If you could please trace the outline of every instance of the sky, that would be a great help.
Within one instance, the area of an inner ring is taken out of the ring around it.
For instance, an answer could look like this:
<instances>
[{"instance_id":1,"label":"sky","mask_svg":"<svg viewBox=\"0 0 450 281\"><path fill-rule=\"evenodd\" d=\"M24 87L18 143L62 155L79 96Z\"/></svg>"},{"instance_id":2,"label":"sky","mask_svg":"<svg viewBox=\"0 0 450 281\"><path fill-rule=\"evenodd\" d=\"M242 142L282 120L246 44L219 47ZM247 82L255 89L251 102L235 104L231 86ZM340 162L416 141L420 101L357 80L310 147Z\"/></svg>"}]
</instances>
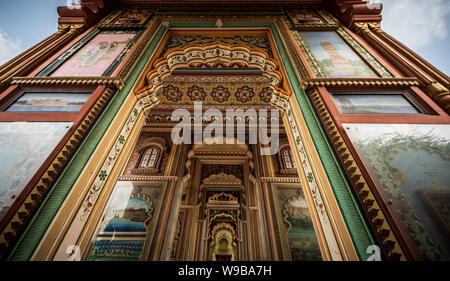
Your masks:
<instances>
[{"instance_id":1,"label":"sky","mask_svg":"<svg viewBox=\"0 0 450 281\"><path fill-rule=\"evenodd\" d=\"M450 0L370 0L374 2L381 2L383 6L383 20L381 25L382 29L393 36L449 76L450 73ZM58 17L56 7L66 5L69 0L0 0L0 65L6 62L46 38L57 30L57 21Z\"/></svg>"}]
</instances>

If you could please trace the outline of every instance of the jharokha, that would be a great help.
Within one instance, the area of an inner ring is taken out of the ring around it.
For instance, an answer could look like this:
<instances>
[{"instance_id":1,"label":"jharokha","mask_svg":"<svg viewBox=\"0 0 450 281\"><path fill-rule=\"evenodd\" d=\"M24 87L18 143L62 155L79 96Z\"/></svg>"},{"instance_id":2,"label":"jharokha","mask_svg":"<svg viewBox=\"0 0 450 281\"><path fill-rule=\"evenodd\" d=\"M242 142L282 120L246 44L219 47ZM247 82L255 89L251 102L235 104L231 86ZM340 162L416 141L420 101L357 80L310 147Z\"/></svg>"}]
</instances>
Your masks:
<instances>
[{"instance_id":1,"label":"jharokha","mask_svg":"<svg viewBox=\"0 0 450 281\"><path fill-rule=\"evenodd\" d=\"M381 5L362 0L225 0L219 1L81 0L79 4L59 7L58 31L0 67L0 260L47 260L258 261L450 260L450 80L447 76L381 29ZM194 133L178 133L185 130L203 132L197 140Z\"/></svg>"}]
</instances>

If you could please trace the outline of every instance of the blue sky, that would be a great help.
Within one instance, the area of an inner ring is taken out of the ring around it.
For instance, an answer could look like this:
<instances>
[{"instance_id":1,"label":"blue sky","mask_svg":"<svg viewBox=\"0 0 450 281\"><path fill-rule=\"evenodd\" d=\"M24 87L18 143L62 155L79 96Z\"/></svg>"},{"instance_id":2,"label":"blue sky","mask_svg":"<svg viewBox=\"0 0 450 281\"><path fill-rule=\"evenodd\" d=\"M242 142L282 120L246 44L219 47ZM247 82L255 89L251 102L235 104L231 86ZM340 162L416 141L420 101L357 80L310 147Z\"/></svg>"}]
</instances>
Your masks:
<instances>
[{"instance_id":1,"label":"blue sky","mask_svg":"<svg viewBox=\"0 0 450 281\"><path fill-rule=\"evenodd\" d=\"M450 0L378 0L374 2L382 2L384 7L383 12L382 28L445 73L450 75ZM57 14L56 7L66 5L67 0L0 0L0 64L4 63L47 37L57 30Z\"/></svg>"}]
</instances>

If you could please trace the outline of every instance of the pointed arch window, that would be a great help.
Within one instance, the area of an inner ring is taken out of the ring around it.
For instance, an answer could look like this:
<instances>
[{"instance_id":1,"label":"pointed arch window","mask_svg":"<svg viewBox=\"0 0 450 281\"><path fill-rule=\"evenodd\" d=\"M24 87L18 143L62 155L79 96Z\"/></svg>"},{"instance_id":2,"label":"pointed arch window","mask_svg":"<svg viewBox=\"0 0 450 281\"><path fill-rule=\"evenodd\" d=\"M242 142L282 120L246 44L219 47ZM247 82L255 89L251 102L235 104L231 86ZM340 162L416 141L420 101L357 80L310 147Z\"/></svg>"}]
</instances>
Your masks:
<instances>
[{"instance_id":1,"label":"pointed arch window","mask_svg":"<svg viewBox=\"0 0 450 281\"><path fill-rule=\"evenodd\" d=\"M295 160L289 147L287 147L281 150L281 154L282 164L284 169L294 169L298 168L296 166Z\"/></svg>"},{"instance_id":2,"label":"pointed arch window","mask_svg":"<svg viewBox=\"0 0 450 281\"><path fill-rule=\"evenodd\" d=\"M153 146L152 146L145 149L142 155L141 160L139 164L139 168L153 168L153 169L157 168L158 163L161 155L161 151L159 147Z\"/></svg>"}]
</instances>

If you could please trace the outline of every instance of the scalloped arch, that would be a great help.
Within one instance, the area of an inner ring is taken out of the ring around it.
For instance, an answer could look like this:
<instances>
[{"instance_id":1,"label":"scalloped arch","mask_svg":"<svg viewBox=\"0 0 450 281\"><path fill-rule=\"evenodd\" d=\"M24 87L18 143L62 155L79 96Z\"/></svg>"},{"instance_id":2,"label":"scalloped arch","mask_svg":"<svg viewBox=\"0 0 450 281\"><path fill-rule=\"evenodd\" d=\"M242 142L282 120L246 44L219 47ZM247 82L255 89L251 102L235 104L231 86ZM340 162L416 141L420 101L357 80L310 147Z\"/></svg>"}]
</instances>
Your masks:
<instances>
[{"instance_id":1,"label":"scalloped arch","mask_svg":"<svg viewBox=\"0 0 450 281\"><path fill-rule=\"evenodd\" d=\"M154 62L151 69L145 76L145 85L136 92L137 97L148 95L153 101L158 90L164 86L163 78L169 76L175 68L185 67L189 67L196 64L206 64L212 62L218 61L229 64L238 64L247 67L260 69L262 73L268 79L270 88L276 93L281 93L286 94L279 86L283 78L277 62L273 59L269 57L265 51L255 48L251 48L245 45L232 45L220 42L216 42L202 45L197 44L189 45L184 48L174 48L169 50L160 58Z\"/></svg>"}]
</instances>

